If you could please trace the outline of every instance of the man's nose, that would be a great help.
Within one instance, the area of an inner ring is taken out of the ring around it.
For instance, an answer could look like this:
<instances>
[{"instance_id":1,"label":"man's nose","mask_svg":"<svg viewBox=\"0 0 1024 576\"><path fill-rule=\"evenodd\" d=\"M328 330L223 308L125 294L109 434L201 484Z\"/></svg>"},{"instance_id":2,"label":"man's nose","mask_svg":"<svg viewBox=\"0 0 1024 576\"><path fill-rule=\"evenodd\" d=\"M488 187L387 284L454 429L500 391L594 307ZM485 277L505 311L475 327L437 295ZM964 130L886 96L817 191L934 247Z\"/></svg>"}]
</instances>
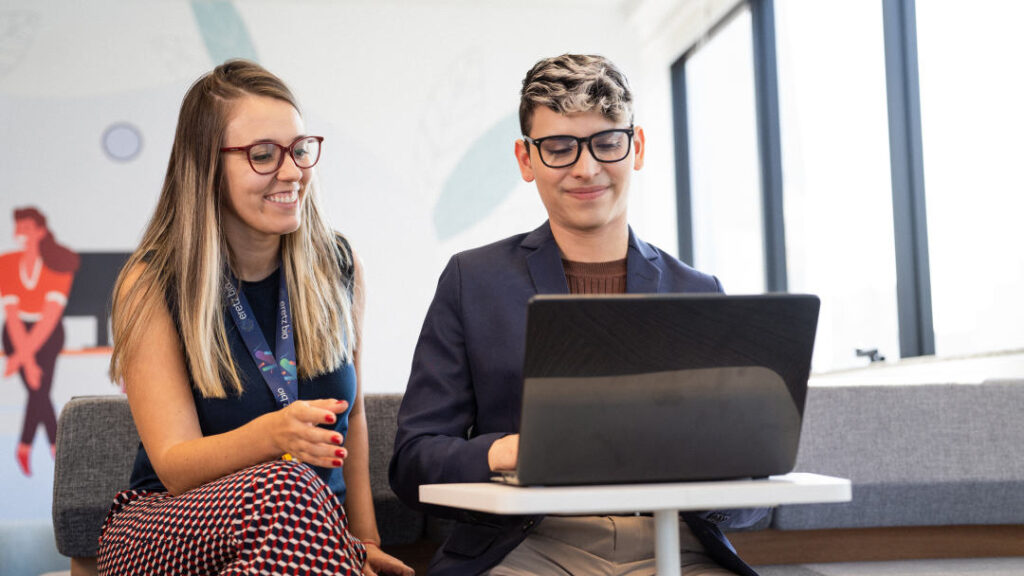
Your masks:
<instances>
[{"instance_id":1,"label":"man's nose","mask_svg":"<svg viewBox=\"0 0 1024 576\"><path fill-rule=\"evenodd\" d=\"M581 151L580 156L577 161L572 167L572 174L577 177L582 178L591 177L601 170L600 164L590 151L590 147L585 145Z\"/></svg>"}]
</instances>

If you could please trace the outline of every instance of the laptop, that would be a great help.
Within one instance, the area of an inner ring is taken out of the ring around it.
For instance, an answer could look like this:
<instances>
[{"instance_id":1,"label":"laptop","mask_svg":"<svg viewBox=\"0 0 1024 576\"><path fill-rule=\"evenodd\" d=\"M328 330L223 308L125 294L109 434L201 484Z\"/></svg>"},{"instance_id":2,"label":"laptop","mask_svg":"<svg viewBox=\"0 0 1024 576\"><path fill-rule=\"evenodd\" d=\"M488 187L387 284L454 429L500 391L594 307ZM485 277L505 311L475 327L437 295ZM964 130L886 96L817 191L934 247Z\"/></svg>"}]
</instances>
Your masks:
<instances>
[{"instance_id":1,"label":"laptop","mask_svg":"<svg viewBox=\"0 0 1024 576\"><path fill-rule=\"evenodd\" d=\"M693 481L761 477L789 473L795 465L820 301L813 295L646 294L581 296L537 295L528 304L518 468L496 480L521 485L570 485Z\"/></svg>"}]
</instances>

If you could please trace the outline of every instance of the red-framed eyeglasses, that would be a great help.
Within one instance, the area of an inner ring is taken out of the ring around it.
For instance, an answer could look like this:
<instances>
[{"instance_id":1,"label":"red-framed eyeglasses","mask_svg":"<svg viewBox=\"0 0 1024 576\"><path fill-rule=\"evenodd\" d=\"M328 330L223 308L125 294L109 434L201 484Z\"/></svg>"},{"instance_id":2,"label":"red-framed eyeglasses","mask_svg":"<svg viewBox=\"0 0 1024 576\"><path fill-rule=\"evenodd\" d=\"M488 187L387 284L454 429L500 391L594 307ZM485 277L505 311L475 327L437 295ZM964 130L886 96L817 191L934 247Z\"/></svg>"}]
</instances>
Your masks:
<instances>
[{"instance_id":1,"label":"red-framed eyeglasses","mask_svg":"<svg viewBox=\"0 0 1024 576\"><path fill-rule=\"evenodd\" d=\"M272 142L258 142L245 146L220 148L220 152L246 152L249 164L256 173L266 175L274 173L281 167L286 153L291 156L296 166L301 169L308 169L316 165L319 159L324 138L319 136L299 136L288 147Z\"/></svg>"}]
</instances>

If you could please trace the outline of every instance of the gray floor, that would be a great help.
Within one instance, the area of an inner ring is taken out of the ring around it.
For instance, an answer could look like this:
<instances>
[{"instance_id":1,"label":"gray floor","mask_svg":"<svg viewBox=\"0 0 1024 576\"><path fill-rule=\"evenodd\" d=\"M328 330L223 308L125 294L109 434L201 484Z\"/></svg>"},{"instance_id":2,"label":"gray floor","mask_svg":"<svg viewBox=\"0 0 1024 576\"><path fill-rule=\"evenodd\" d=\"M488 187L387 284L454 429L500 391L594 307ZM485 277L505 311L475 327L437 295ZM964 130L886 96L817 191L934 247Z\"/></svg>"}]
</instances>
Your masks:
<instances>
[{"instance_id":1,"label":"gray floor","mask_svg":"<svg viewBox=\"0 0 1024 576\"><path fill-rule=\"evenodd\" d=\"M891 562L813 564L786 566L765 566L756 568L760 576L1019 576L1024 575L1024 557L1008 558L962 559L938 560L922 560Z\"/></svg>"}]
</instances>

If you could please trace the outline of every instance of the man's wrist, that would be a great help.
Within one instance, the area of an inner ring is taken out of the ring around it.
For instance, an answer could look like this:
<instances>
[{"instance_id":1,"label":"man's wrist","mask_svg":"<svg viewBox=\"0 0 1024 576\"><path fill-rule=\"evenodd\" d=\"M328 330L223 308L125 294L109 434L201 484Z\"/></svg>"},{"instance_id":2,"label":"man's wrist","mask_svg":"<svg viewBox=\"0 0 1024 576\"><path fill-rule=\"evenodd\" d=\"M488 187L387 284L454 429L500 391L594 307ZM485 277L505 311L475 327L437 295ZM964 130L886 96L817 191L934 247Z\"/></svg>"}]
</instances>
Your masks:
<instances>
[{"instance_id":1,"label":"man's wrist","mask_svg":"<svg viewBox=\"0 0 1024 576\"><path fill-rule=\"evenodd\" d=\"M496 446L498 441L500 441L500 437L499 439L492 443L488 449L487 456L488 469L492 472L496 471L494 462Z\"/></svg>"},{"instance_id":2,"label":"man's wrist","mask_svg":"<svg viewBox=\"0 0 1024 576\"><path fill-rule=\"evenodd\" d=\"M499 438L492 443L487 454L488 466L491 472L495 472L511 470L515 468L517 459L518 437L514 434L509 434Z\"/></svg>"}]
</instances>

